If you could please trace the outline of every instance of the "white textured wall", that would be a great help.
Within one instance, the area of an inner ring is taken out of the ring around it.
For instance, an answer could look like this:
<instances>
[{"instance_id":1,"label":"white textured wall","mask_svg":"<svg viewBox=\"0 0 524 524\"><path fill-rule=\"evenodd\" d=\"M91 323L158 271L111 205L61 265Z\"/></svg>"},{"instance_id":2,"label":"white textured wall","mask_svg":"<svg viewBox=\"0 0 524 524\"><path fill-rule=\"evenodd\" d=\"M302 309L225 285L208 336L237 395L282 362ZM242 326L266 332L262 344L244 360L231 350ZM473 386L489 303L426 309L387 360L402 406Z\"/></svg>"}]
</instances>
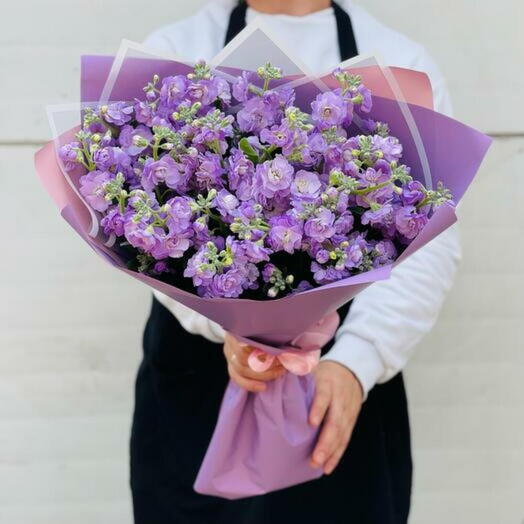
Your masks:
<instances>
[{"instance_id":1,"label":"white textured wall","mask_svg":"<svg viewBox=\"0 0 524 524\"><path fill-rule=\"evenodd\" d=\"M43 105L77 99L79 54L115 51L121 37L139 40L160 23L158 12L172 19L192 12L201 2L156 1L154 6L139 1L93 0L30 0L3 4L0 21L0 180L3 190L2 211L8 217L0 264L0 524L131 523L131 512L127 481L128 440L134 375L139 358L141 329L149 304L148 290L113 270L93 255L60 218L36 181L31 156L48 134ZM361 0L370 10L425 45L435 57L448 77L458 118L495 135L495 143L460 212L465 256L458 280L434 332L425 339L407 371L414 440L415 476L413 524L522 524L524 517L524 305L523 197L524 127L521 99L524 86L523 4L518 0L396 0ZM25 198L21 207L14 198Z\"/></svg>"}]
</instances>

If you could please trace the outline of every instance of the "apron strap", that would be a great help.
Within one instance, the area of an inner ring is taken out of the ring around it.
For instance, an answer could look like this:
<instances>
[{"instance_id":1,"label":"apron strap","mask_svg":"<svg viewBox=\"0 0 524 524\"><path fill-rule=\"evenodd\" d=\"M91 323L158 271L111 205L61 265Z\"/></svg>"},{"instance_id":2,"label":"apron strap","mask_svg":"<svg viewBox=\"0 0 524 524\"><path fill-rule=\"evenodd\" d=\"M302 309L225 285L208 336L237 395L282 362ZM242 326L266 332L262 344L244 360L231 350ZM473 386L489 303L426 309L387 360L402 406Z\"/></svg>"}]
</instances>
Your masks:
<instances>
[{"instance_id":1,"label":"apron strap","mask_svg":"<svg viewBox=\"0 0 524 524\"><path fill-rule=\"evenodd\" d=\"M344 61L357 55L358 51L350 17L348 13L337 3L332 0L331 4L334 11L336 22L340 56L341 60ZM247 2L241 0L231 12L225 39L225 46L246 26L246 20Z\"/></svg>"},{"instance_id":2,"label":"apron strap","mask_svg":"<svg viewBox=\"0 0 524 524\"><path fill-rule=\"evenodd\" d=\"M233 38L245 28L246 24L246 19L247 3L244 1L239 1L237 5L232 11L230 15L228 26L225 39L224 46L228 44Z\"/></svg>"},{"instance_id":3,"label":"apron strap","mask_svg":"<svg viewBox=\"0 0 524 524\"><path fill-rule=\"evenodd\" d=\"M358 55L358 51L350 16L338 3L332 1L332 6L333 8L337 26L339 48L341 61L345 61Z\"/></svg>"}]
</instances>

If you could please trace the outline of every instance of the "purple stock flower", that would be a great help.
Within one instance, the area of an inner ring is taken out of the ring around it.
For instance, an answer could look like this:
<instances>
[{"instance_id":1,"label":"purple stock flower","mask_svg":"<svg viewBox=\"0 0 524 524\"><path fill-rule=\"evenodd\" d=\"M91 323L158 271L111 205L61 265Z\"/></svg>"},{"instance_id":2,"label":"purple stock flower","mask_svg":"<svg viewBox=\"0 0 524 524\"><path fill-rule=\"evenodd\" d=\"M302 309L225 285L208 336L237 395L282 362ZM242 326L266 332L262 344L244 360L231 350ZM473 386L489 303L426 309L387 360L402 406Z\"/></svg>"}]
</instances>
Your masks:
<instances>
[{"instance_id":1,"label":"purple stock flower","mask_svg":"<svg viewBox=\"0 0 524 524\"><path fill-rule=\"evenodd\" d=\"M182 101L187 89L188 81L186 77L182 75L173 76L165 77L162 81L162 85L160 89L160 100L169 107L174 109L178 103Z\"/></svg>"},{"instance_id":2,"label":"purple stock flower","mask_svg":"<svg viewBox=\"0 0 524 524\"><path fill-rule=\"evenodd\" d=\"M239 204L239 201L236 196L225 189L221 189L217 194L214 201L215 206L223 217L226 217L232 214Z\"/></svg>"},{"instance_id":3,"label":"purple stock flower","mask_svg":"<svg viewBox=\"0 0 524 524\"><path fill-rule=\"evenodd\" d=\"M156 242L150 251L152 256L159 260L167 258L179 258L183 256L185 252L190 247L191 243L189 239L190 235L189 231L183 234L179 234L172 231L167 232L161 231L156 234Z\"/></svg>"},{"instance_id":4,"label":"purple stock flower","mask_svg":"<svg viewBox=\"0 0 524 524\"><path fill-rule=\"evenodd\" d=\"M185 277L192 278L194 286L205 286L209 285L213 277L216 273L216 269L214 265L209 263L208 256L208 249L207 244L203 244L193 256L188 261L184 274Z\"/></svg>"},{"instance_id":5,"label":"purple stock flower","mask_svg":"<svg viewBox=\"0 0 524 524\"><path fill-rule=\"evenodd\" d=\"M346 248L345 253L346 257L345 262L345 267L348 269L352 269L358 267L361 263L364 257L364 253L361 245L357 243L352 243Z\"/></svg>"},{"instance_id":6,"label":"purple stock flower","mask_svg":"<svg viewBox=\"0 0 524 524\"><path fill-rule=\"evenodd\" d=\"M374 254L373 263L374 267L377 267L388 264L394 261L397 255L397 251L392 241L387 239L385 239L376 243L373 249L373 256Z\"/></svg>"},{"instance_id":7,"label":"purple stock flower","mask_svg":"<svg viewBox=\"0 0 524 524\"><path fill-rule=\"evenodd\" d=\"M420 203L425 197L424 186L418 181L414 180L409 182L402 187L401 200L404 205L416 205Z\"/></svg>"},{"instance_id":8,"label":"purple stock flower","mask_svg":"<svg viewBox=\"0 0 524 524\"><path fill-rule=\"evenodd\" d=\"M271 263L267 263L263 268L261 274L262 278L264 282L269 282L275 271L278 271L275 265Z\"/></svg>"},{"instance_id":9,"label":"purple stock flower","mask_svg":"<svg viewBox=\"0 0 524 524\"><path fill-rule=\"evenodd\" d=\"M262 142L282 148L287 146L293 139L293 133L288 126L284 122L280 125L275 125L270 128L271 129L265 128L260 132L260 138Z\"/></svg>"},{"instance_id":10,"label":"purple stock flower","mask_svg":"<svg viewBox=\"0 0 524 524\"><path fill-rule=\"evenodd\" d=\"M144 124L152 128L153 123L153 119L155 115L154 110L151 104L146 101L142 101L135 99L134 109L137 122Z\"/></svg>"},{"instance_id":11,"label":"purple stock flower","mask_svg":"<svg viewBox=\"0 0 524 524\"><path fill-rule=\"evenodd\" d=\"M126 239L132 246L141 250L149 254L155 247L158 241L158 238L153 227L142 221L136 222L131 219L126 219L124 226L124 234Z\"/></svg>"},{"instance_id":12,"label":"purple stock flower","mask_svg":"<svg viewBox=\"0 0 524 524\"><path fill-rule=\"evenodd\" d=\"M293 177L294 169L286 159L281 155L277 155L272 161L267 161L262 164L257 165L256 171L257 181L260 185L257 189L263 196L270 198L274 197L276 193L288 194Z\"/></svg>"},{"instance_id":13,"label":"purple stock flower","mask_svg":"<svg viewBox=\"0 0 524 524\"><path fill-rule=\"evenodd\" d=\"M419 212L415 206L404 206L406 207L401 207L396 211L395 218L395 222L398 232L404 237L409 240L415 238L428 222L428 218L426 214L422 212Z\"/></svg>"},{"instance_id":14,"label":"purple stock flower","mask_svg":"<svg viewBox=\"0 0 524 524\"><path fill-rule=\"evenodd\" d=\"M167 224L170 230L178 234L182 233L190 229L191 223L192 212L189 198L177 196L168 200L164 207L166 209L167 219Z\"/></svg>"},{"instance_id":15,"label":"purple stock flower","mask_svg":"<svg viewBox=\"0 0 524 524\"><path fill-rule=\"evenodd\" d=\"M232 92L233 96L237 101L242 102L246 101L250 98L254 96L254 94L250 92L249 87L253 84L256 79L256 74L252 72L243 71L241 75L237 77L232 87Z\"/></svg>"},{"instance_id":16,"label":"purple stock flower","mask_svg":"<svg viewBox=\"0 0 524 524\"><path fill-rule=\"evenodd\" d=\"M94 152L92 157L96 167L99 170L108 170L116 164L114 149L113 147L106 147L98 149Z\"/></svg>"},{"instance_id":17,"label":"purple stock flower","mask_svg":"<svg viewBox=\"0 0 524 524\"><path fill-rule=\"evenodd\" d=\"M393 184L388 184L383 187L369 192L364 196L358 195L356 200L359 206L370 207L371 203L377 203L382 204L391 199L394 190L393 188ZM371 187L380 185L390 180L390 176L388 173L384 173L379 169L378 171L373 168L367 168L364 172L359 174L360 181L364 187Z\"/></svg>"},{"instance_id":18,"label":"purple stock flower","mask_svg":"<svg viewBox=\"0 0 524 524\"><path fill-rule=\"evenodd\" d=\"M358 93L354 93L358 96L360 94L362 98L362 102L357 106L361 112L368 113L371 111L372 105L372 98L371 91L362 84L357 88Z\"/></svg>"},{"instance_id":19,"label":"purple stock flower","mask_svg":"<svg viewBox=\"0 0 524 524\"><path fill-rule=\"evenodd\" d=\"M219 187L223 186L222 176L225 172L225 170L222 166L220 156L214 153L207 152L199 157L200 162L198 168L195 173L196 181L199 188L203 189L207 189Z\"/></svg>"},{"instance_id":20,"label":"purple stock flower","mask_svg":"<svg viewBox=\"0 0 524 524\"><path fill-rule=\"evenodd\" d=\"M393 207L390 203L382 205L376 209L371 209L364 212L361 218L361 223L364 225L370 224L374 226L382 226L389 227L395 220Z\"/></svg>"},{"instance_id":21,"label":"purple stock flower","mask_svg":"<svg viewBox=\"0 0 524 524\"><path fill-rule=\"evenodd\" d=\"M198 249L205 244L211 240L212 236L208 226L209 219L210 218L206 215L199 217L192 222L192 227L194 234L193 240L195 245Z\"/></svg>"},{"instance_id":22,"label":"purple stock flower","mask_svg":"<svg viewBox=\"0 0 524 524\"><path fill-rule=\"evenodd\" d=\"M225 80L219 77L214 78L215 85L217 92L217 98L221 100L226 107L231 103L231 89L229 83Z\"/></svg>"},{"instance_id":23,"label":"purple stock flower","mask_svg":"<svg viewBox=\"0 0 524 524\"><path fill-rule=\"evenodd\" d=\"M290 215L272 217L269 222L270 229L269 233L268 242L274 252L283 250L291 254L300 248L302 237L302 223Z\"/></svg>"},{"instance_id":24,"label":"purple stock flower","mask_svg":"<svg viewBox=\"0 0 524 524\"><path fill-rule=\"evenodd\" d=\"M335 220L335 216L332 212L325 208L321 208L317 210L315 217L307 220L304 225L304 233L311 238L319 242L322 242L335 234L335 229L334 224Z\"/></svg>"},{"instance_id":25,"label":"purple stock flower","mask_svg":"<svg viewBox=\"0 0 524 524\"><path fill-rule=\"evenodd\" d=\"M118 126L122 126L131 120L133 112L134 111L133 106L125 102L116 102L102 107L101 112L102 117L108 122L114 124Z\"/></svg>"},{"instance_id":26,"label":"purple stock flower","mask_svg":"<svg viewBox=\"0 0 524 524\"><path fill-rule=\"evenodd\" d=\"M316 282L321 285L340 280L349 277L350 273L345 269L338 269L333 266L323 266L314 261L311 264L311 270L313 274L313 277Z\"/></svg>"},{"instance_id":27,"label":"purple stock flower","mask_svg":"<svg viewBox=\"0 0 524 524\"><path fill-rule=\"evenodd\" d=\"M156 161L149 157L145 162L141 180L143 186L146 191L151 191L158 185L162 183L166 183L169 179L178 175L178 169L176 163L173 158L167 154Z\"/></svg>"},{"instance_id":28,"label":"purple stock flower","mask_svg":"<svg viewBox=\"0 0 524 524\"><path fill-rule=\"evenodd\" d=\"M334 223L335 233L338 234L345 234L349 233L352 229L354 224L354 218L350 211L345 211L336 219Z\"/></svg>"},{"instance_id":29,"label":"purple stock flower","mask_svg":"<svg viewBox=\"0 0 524 524\"><path fill-rule=\"evenodd\" d=\"M256 264L260 262L269 260L270 250L262 245L261 241L259 242L248 241L244 241L242 244L244 255L248 261Z\"/></svg>"},{"instance_id":30,"label":"purple stock flower","mask_svg":"<svg viewBox=\"0 0 524 524\"><path fill-rule=\"evenodd\" d=\"M258 132L269 125L273 124L273 115L270 107L267 106L262 98L257 96L249 99L244 103L242 109L239 110L236 117L239 128L242 132Z\"/></svg>"},{"instance_id":31,"label":"purple stock flower","mask_svg":"<svg viewBox=\"0 0 524 524\"><path fill-rule=\"evenodd\" d=\"M106 211L111 202L105 199L105 184L115 177L110 173L105 171L92 171L81 177L80 178L80 192L92 208L97 211L102 212Z\"/></svg>"},{"instance_id":32,"label":"purple stock flower","mask_svg":"<svg viewBox=\"0 0 524 524\"><path fill-rule=\"evenodd\" d=\"M252 196L252 186L254 171L254 166L252 161L248 160L242 152L236 148L231 151L231 154L228 160L229 164L229 168L227 172L230 189L236 192L236 196L241 200L249 200Z\"/></svg>"},{"instance_id":33,"label":"purple stock flower","mask_svg":"<svg viewBox=\"0 0 524 524\"><path fill-rule=\"evenodd\" d=\"M315 259L319 264L323 264L327 263L330 259L330 255L328 250L324 249L318 249L315 254Z\"/></svg>"},{"instance_id":34,"label":"purple stock flower","mask_svg":"<svg viewBox=\"0 0 524 524\"><path fill-rule=\"evenodd\" d=\"M296 173L291 186L291 193L295 198L307 200L314 200L319 196L322 186L319 178L317 174L303 170L296 171Z\"/></svg>"},{"instance_id":35,"label":"purple stock flower","mask_svg":"<svg viewBox=\"0 0 524 524\"><path fill-rule=\"evenodd\" d=\"M71 142L60 147L59 152L59 157L62 161L64 165L65 171L71 171L78 167L79 163L77 158L78 156L78 151L81 146L78 142Z\"/></svg>"},{"instance_id":36,"label":"purple stock flower","mask_svg":"<svg viewBox=\"0 0 524 524\"><path fill-rule=\"evenodd\" d=\"M121 214L118 206L113 206L102 219L100 223L106 235L114 234L117 236L122 236L124 233L124 227L126 219L125 215Z\"/></svg>"},{"instance_id":37,"label":"purple stock flower","mask_svg":"<svg viewBox=\"0 0 524 524\"><path fill-rule=\"evenodd\" d=\"M398 161L402 155L402 145L397 138L389 136L387 137L383 137L379 135L373 135L372 140L372 150L375 152L381 152L385 161L389 162Z\"/></svg>"},{"instance_id":38,"label":"purple stock flower","mask_svg":"<svg viewBox=\"0 0 524 524\"><path fill-rule=\"evenodd\" d=\"M246 270L241 267L233 266L225 272L221 274L214 275L210 283L206 288L204 294L205 297L216 298L216 297L235 298L241 295L244 290L246 278Z\"/></svg>"},{"instance_id":39,"label":"purple stock flower","mask_svg":"<svg viewBox=\"0 0 524 524\"><path fill-rule=\"evenodd\" d=\"M156 274L160 274L164 273L169 272L169 267L166 261L162 260L156 261L153 267L153 273Z\"/></svg>"},{"instance_id":40,"label":"purple stock flower","mask_svg":"<svg viewBox=\"0 0 524 524\"><path fill-rule=\"evenodd\" d=\"M129 125L125 125L121 130L119 137L119 143L123 151L129 155L134 156L138 155L144 151L148 146L153 137L153 135L149 128L143 125L140 125L135 128Z\"/></svg>"},{"instance_id":41,"label":"purple stock flower","mask_svg":"<svg viewBox=\"0 0 524 524\"><path fill-rule=\"evenodd\" d=\"M373 168L368 168L359 175L363 186L366 187L378 185L389 180L389 174L385 173L380 170L376 170Z\"/></svg>"},{"instance_id":42,"label":"purple stock flower","mask_svg":"<svg viewBox=\"0 0 524 524\"><path fill-rule=\"evenodd\" d=\"M312 110L312 119L319 129L326 129L332 126L337 126L342 123L346 115L347 111L345 103L341 96L331 91L327 91L327 92L319 94L311 104Z\"/></svg>"},{"instance_id":43,"label":"purple stock flower","mask_svg":"<svg viewBox=\"0 0 524 524\"><path fill-rule=\"evenodd\" d=\"M309 290L313 288L313 285L309 282L305 280L301 280L293 291L293 293L298 293L303 292Z\"/></svg>"}]
</instances>

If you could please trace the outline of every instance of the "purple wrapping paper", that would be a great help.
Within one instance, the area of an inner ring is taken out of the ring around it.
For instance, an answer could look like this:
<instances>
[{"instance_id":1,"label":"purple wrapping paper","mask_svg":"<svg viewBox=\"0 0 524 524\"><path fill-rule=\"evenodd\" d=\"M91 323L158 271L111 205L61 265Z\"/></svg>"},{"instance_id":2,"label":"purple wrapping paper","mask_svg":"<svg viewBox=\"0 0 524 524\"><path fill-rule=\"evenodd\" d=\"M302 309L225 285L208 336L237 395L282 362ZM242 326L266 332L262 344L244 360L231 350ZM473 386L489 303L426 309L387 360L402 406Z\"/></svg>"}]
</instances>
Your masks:
<instances>
[{"instance_id":1,"label":"purple wrapping paper","mask_svg":"<svg viewBox=\"0 0 524 524\"><path fill-rule=\"evenodd\" d=\"M266 391L260 394L249 393L230 381L225 393L215 431L195 483L195 490L200 493L211 494L231 499L257 495L318 478L322 475L322 469L313 469L308 462L319 431L308 424L308 415L314 392L314 381L311 375L300 377L287 372L282 378L268 383Z\"/></svg>"},{"instance_id":2,"label":"purple wrapping paper","mask_svg":"<svg viewBox=\"0 0 524 524\"><path fill-rule=\"evenodd\" d=\"M289 374L268 384L267 391L257 394L248 393L230 382L224 397L216 429L195 485L198 492L234 499L264 493L316 478L321 475L321 471L312 469L308 459L316 440L317 430L308 425L307 417L314 389L312 376L299 377ZM337 309L373 282L388 278L392 267L385 267L314 289L275 300L257 301L242 299L205 299L181 290L148 276L129 271L93 225L93 216L76 190L78 176L65 177L55 153L55 147L72 140L76 128L58 137L37 153L35 160L37 171L44 185L56 202L64 218L96 252L115 267L206 316L233 333L277 346L287 343L328 313ZM471 182L491 142L490 138L454 120L424 107L408 105L424 145L434 184L441 180L450 189L458 202ZM186 73L189 66L174 61L160 60L130 59L123 63L109 99L130 99L141 94L141 87L155 72L161 75ZM392 131L403 143L405 161L418 174L421 169L421 162L410 130L402 116L395 100L375 96L371 117L389 123ZM90 57L82 58L82 102L98 101L112 63L112 57ZM399 263L456 221L454 207L446 205L439 207L424 229L394 264ZM301 96L307 94L308 86L301 86ZM311 96L318 92L317 87L311 85ZM409 76L410 71L405 70L402 75Z\"/></svg>"}]
</instances>

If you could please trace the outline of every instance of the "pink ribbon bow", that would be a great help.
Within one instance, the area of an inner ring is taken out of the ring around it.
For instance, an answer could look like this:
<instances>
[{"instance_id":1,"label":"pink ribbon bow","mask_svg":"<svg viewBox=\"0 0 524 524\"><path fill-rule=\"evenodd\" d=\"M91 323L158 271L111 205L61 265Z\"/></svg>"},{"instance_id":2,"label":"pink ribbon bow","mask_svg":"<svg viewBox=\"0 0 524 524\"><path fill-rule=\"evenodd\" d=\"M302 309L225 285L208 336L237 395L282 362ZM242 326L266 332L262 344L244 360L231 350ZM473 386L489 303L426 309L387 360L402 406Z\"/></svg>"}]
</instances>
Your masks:
<instances>
[{"instance_id":1,"label":"pink ribbon bow","mask_svg":"<svg viewBox=\"0 0 524 524\"><path fill-rule=\"evenodd\" d=\"M282 365L285 369L293 374L301 376L309 374L318 364L321 352L321 348L333 337L339 324L339 316L336 311L327 315L305 332L294 339L289 346L278 348L278 353L274 354L255 347L248 357L248 364L251 369L257 372L263 372L269 369L276 358Z\"/></svg>"}]
</instances>

